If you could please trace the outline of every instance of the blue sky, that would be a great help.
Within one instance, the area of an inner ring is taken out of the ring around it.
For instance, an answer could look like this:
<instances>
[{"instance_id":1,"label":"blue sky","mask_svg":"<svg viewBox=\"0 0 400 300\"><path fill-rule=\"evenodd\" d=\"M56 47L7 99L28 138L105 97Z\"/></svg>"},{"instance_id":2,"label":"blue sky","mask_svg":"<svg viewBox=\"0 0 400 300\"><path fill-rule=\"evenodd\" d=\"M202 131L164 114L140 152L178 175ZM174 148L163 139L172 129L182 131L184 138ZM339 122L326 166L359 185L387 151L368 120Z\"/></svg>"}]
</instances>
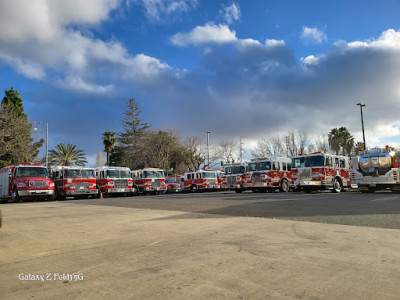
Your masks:
<instances>
[{"instance_id":1,"label":"blue sky","mask_svg":"<svg viewBox=\"0 0 400 300\"><path fill-rule=\"evenodd\" d=\"M19 91L24 101L25 110L31 121L49 122L49 148L61 142L69 142L84 150L93 164L98 151L102 149L101 135L105 130L121 131L120 119L128 99L134 97L141 106L143 119L155 127L174 128L183 135L205 135L205 131L212 131L212 142L222 139L238 140L243 135L245 147L249 148L260 139L284 134L289 130L305 130L313 137L325 134L333 127L346 126L361 141L361 132L359 108L354 104L364 102L367 145L400 145L400 1L287 1L107 0L68 1L56 0L3 0L0 4L0 87L2 91L11 87Z\"/></svg>"}]
</instances>

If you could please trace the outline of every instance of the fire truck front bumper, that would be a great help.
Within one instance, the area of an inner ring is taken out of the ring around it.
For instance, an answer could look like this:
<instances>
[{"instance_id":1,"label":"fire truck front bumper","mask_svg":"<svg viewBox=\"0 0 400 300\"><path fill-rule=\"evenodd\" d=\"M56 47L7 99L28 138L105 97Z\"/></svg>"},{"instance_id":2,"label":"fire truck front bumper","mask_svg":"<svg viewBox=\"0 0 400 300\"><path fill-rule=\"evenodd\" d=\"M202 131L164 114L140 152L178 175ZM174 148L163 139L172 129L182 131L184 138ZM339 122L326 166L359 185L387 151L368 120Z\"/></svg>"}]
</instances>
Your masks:
<instances>
[{"instance_id":1,"label":"fire truck front bumper","mask_svg":"<svg viewBox=\"0 0 400 300\"><path fill-rule=\"evenodd\" d=\"M54 195L54 190L19 190L18 193L19 196L22 197L28 197L41 196L45 196Z\"/></svg>"},{"instance_id":2,"label":"fire truck front bumper","mask_svg":"<svg viewBox=\"0 0 400 300\"><path fill-rule=\"evenodd\" d=\"M115 193L136 193L136 188L112 188L110 189L106 189L106 193L110 194Z\"/></svg>"},{"instance_id":3,"label":"fire truck front bumper","mask_svg":"<svg viewBox=\"0 0 400 300\"><path fill-rule=\"evenodd\" d=\"M321 186L325 184L321 181L317 180L303 180L305 181L300 181L300 186Z\"/></svg>"},{"instance_id":4,"label":"fire truck front bumper","mask_svg":"<svg viewBox=\"0 0 400 300\"><path fill-rule=\"evenodd\" d=\"M94 195L98 194L98 190L96 189L91 189L89 190L69 190L65 191L66 196L81 195Z\"/></svg>"},{"instance_id":5,"label":"fire truck front bumper","mask_svg":"<svg viewBox=\"0 0 400 300\"><path fill-rule=\"evenodd\" d=\"M151 187L145 187L145 191L153 192L166 191L167 189L167 187L153 187L149 186Z\"/></svg>"},{"instance_id":6,"label":"fire truck front bumper","mask_svg":"<svg viewBox=\"0 0 400 300\"><path fill-rule=\"evenodd\" d=\"M256 188L265 187L270 187L274 186L272 184L272 182L257 182L252 185L252 186Z\"/></svg>"}]
</instances>

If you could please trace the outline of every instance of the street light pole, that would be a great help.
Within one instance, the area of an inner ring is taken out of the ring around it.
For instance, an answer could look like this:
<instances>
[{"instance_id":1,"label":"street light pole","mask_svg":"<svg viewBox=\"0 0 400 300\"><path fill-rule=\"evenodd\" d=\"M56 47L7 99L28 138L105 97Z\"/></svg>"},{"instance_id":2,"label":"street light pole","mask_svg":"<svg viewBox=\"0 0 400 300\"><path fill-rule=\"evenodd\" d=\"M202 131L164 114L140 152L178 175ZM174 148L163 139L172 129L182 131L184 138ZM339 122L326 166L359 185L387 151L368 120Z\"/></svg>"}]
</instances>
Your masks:
<instances>
[{"instance_id":1,"label":"street light pole","mask_svg":"<svg viewBox=\"0 0 400 300\"><path fill-rule=\"evenodd\" d=\"M46 122L46 168L48 168L48 122Z\"/></svg>"},{"instance_id":2,"label":"street light pole","mask_svg":"<svg viewBox=\"0 0 400 300\"><path fill-rule=\"evenodd\" d=\"M359 105L360 106L361 114L362 131L363 135L363 150L366 150L365 133L364 130L363 113L363 107L367 106L364 104L358 103L355 105Z\"/></svg>"},{"instance_id":3,"label":"street light pole","mask_svg":"<svg viewBox=\"0 0 400 300\"><path fill-rule=\"evenodd\" d=\"M209 160L209 134L212 132L208 131L207 134L207 168L209 168L210 161Z\"/></svg>"}]
</instances>

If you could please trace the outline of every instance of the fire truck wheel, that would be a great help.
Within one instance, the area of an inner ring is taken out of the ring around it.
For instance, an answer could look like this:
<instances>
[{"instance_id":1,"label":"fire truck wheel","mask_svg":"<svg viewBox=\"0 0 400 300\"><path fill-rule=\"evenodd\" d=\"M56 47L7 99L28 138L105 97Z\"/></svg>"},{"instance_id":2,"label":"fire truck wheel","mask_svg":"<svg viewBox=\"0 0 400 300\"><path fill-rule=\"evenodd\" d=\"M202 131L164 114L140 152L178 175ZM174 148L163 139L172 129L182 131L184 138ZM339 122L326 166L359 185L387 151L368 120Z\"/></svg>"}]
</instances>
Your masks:
<instances>
[{"instance_id":1,"label":"fire truck wheel","mask_svg":"<svg viewBox=\"0 0 400 300\"><path fill-rule=\"evenodd\" d=\"M336 193L340 193L342 190L342 184L340 180L336 178L335 178L333 183L333 187L332 192Z\"/></svg>"},{"instance_id":2,"label":"fire truck wheel","mask_svg":"<svg viewBox=\"0 0 400 300\"><path fill-rule=\"evenodd\" d=\"M237 193L241 193L244 191L241 189L235 189L235 192Z\"/></svg>"},{"instance_id":3,"label":"fire truck wheel","mask_svg":"<svg viewBox=\"0 0 400 300\"><path fill-rule=\"evenodd\" d=\"M51 195L47 196L46 200L49 201L54 201L55 199L54 193L53 195Z\"/></svg>"},{"instance_id":4,"label":"fire truck wheel","mask_svg":"<svg viewBox=\"0 0 400 300\"><path fill-rule=\"evenodd\" d=\"M280 184L280 189L279 187L280 192L289 192L290 186L289 187L289 182L285 179L283 179Z\"/></svg>"},{"instance_id":5,"label":"fire truck wheel","mask_svg":"<svg viewBox=\"0 0 400 300\"><path fill-rule=\"evenodd\" d=\"M21 201L21 197L19 196L18 191L16 187L14 187L11 198L13 202L19 202Z\"/></svg>"},{"instance_id":6,"label":"fire truck wheel","mask_svg":"<svg viewBox=\"0 0 400 300\"><path fill-rule=\"evenodd\" d=\"M198 192L197 191L197 186L196 185L192 185L190 189L192 193Z\"/></svg>"}]
</instances>

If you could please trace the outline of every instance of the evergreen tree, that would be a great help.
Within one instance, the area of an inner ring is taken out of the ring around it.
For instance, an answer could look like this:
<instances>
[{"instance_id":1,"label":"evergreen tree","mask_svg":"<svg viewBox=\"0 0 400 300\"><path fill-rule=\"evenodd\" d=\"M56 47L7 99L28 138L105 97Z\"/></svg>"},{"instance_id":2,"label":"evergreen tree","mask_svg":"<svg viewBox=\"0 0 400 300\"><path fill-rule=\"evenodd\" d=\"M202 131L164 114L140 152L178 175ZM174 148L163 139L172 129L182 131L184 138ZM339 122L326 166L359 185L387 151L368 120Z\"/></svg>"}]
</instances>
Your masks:
<instances>
[{"instance_id":1,"label":"evergreen tree","mask_svg":"<svg viewBox=\"0 0 400 300\"><path fill-rule=\"evenodd\" d=\"M33 143L34 140L31 135L32 125L28 120L28 116L24 112L21 98L19 97L19 93L11 88L11 90L5 90L6 95L3 99L0 110L0 167L16 164L23 162L33 162L39 152L39 148L44 144L44 138L37 142Z\"/></svg>"}]
</instances>

